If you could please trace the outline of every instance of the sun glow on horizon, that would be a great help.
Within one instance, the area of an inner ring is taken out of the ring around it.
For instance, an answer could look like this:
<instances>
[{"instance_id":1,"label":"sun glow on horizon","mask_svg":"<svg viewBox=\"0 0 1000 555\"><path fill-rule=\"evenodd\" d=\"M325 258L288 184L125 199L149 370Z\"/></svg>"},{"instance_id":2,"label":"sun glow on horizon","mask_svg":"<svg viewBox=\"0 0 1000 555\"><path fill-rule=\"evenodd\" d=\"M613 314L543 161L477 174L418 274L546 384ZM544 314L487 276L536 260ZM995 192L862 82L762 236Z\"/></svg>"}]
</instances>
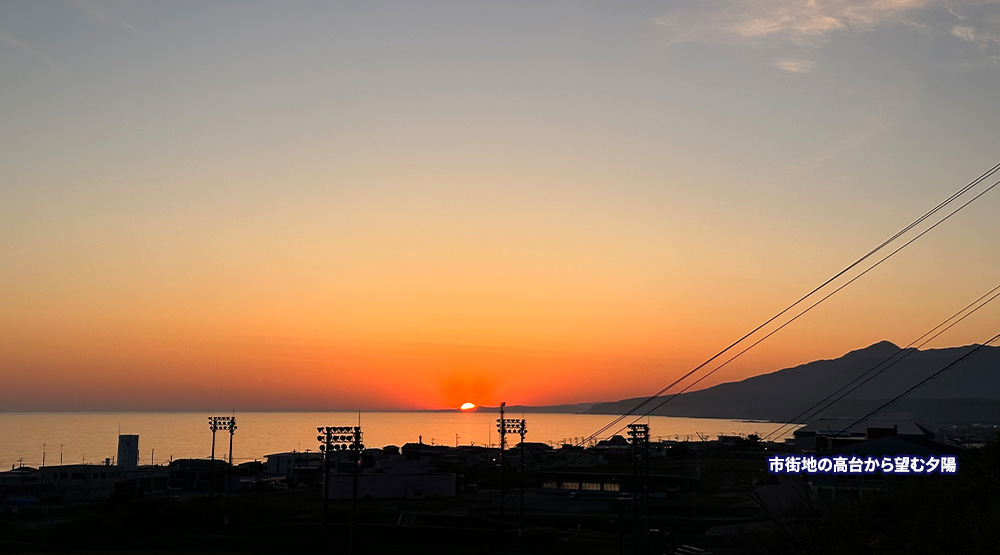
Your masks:
<instances>
[{"instance_id":1,"label":"sun glow on horizon","mask_svg":"<svg viewBox=\"0 0 1000 555\"><path fill-rule=\"evenodd\" d=\"M460 406L460 410L470 410L476 407L476 405L470 402L466 402Z\"/></svg>"}]
</instances>

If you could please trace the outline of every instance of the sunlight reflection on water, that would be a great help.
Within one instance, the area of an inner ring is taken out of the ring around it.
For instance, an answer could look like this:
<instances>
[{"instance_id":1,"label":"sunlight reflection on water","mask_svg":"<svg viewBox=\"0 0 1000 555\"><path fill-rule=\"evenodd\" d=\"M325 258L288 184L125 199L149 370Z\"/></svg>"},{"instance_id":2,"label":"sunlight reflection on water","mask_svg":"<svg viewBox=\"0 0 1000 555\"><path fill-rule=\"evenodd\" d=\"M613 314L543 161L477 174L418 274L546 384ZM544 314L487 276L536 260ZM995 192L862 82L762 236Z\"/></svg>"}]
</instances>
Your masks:
<instances>
[{"instance_id":1,"label":"sunlight reflection on water","mask_svg":"<svg viewBox=\"0 0 1000 555\"><path fill-rule=\"evenodd\" d=\"M211 436L207 419L210 413L170 412L123 412L119 413L0 413L0 469L19 464L36 467L42 464L44 443L46 465L59 464L61 451L65 464L84 462L100 463L117 454L117 433L139 434L140 464L148 464L151 456L161 464L177 458L208 457L211 450ZM424 443L474 445L496 444L497 440L495 421L498 415L492 412L456 411L442 412L373 412L360 414L366 447L399 446L422 439ZM328 412L236 412L237 428L233 447L234 461L262 460L265 454L294 450L317 451L316 427L357 425L358 413ZM649 417L650 433L652 439L698 439L699 433L713 439L720 434L768 434L781 425L773 423L701 418ZM576 442L594 433L615 419L613 415L526 413L527 431L526 441L558 444L564 441ZM216 438L216 457L228 451L228 435L221 431ZM632 420L625 420L600 436L607 437ZM523 414L507 412L508 417L521 418ZM790 438L794 428L788 428L783 435Z\"/></svg>"}]
</instances>

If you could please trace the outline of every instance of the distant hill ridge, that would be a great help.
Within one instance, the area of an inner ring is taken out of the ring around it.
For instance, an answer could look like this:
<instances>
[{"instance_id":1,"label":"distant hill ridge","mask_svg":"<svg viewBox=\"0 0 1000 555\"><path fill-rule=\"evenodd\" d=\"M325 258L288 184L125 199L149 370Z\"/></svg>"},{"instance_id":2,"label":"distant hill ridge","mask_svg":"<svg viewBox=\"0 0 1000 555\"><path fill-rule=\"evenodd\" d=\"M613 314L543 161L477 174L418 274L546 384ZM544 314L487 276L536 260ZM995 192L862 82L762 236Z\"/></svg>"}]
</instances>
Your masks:
<instances>
[{"instance_id":1,"label":"distant hill ridge","mask_svg":"<svg viewBox=\"0 0 1000 555\"><path fill-rule=\"evenodd\" d=\"M860 417L974 349L977 345L927 350L903 349L885 340L865 348L852 351L837 359L821 360L693 392L681 394L653 412L653 415L790 421L801 412L861 375L894 356L889 363L901 358L881 374L817 416ZM1000 347L985 347L973 356L945 372L886 409L882 416L940 422L992 422L1000 420ZM597 403L584 412L594 414L623 414L646 398L635 398L607 403Z\"/></svg>"}]
</instances>

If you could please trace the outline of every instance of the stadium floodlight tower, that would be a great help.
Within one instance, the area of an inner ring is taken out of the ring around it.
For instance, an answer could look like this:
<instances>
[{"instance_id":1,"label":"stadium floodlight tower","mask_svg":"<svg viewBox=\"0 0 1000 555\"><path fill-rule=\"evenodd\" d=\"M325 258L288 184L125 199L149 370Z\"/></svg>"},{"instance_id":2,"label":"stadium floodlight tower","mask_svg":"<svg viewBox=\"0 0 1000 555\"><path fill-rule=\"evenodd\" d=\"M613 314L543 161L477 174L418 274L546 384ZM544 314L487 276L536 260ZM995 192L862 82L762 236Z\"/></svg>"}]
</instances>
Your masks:
<instances>
[{"instance_id":1,"label":"stadium floodlight tower","mask_svg":"<svg viewBox=\"0 0 1000 555\"><path fill-rule=\"evenodd\" d=\"M228 431L230 436L229 443L229 464L230 468L227 474L227 481L231 481L233 436L237 428L236 421L234 416L214 416L208 417L210 429L212 433L212 444L210 468L209 501L210 507L213 498L215 469L215 454L216 432L221 431ZM227 515L224 523L228 525L229 493L231 489L231 484L227 484Z\"/></svg>"},{"instance_id":2,"label":"stadium floodlight tower","mask_svg":"<svg viewBox=\"0 0 1000 555\"><path fill-rule=\"evenodd\" d=\"M638 474L637 464L640 447L644 450L644 469L645 467L643 490L645 513L644 537L646 541L646 547L648 552L648 533L649 523L648 512L649 496L648 487L649 429L648 424L640 423L628 424L628 441L633 445L633 476L632 481L634 548L637 554L639 550L638 523Z\"/></svg>"},{"instance_id":3,"label":"stadium floodlight tower","mask_svg":"<svg viewBox=\"0 0 1000 555\"><path fill-rule=\"evenodd\" d=\"M328 525L329 489L329 457L336 452L345 451L352 451L351 459L353 474L350 536L348 553L354 553L355 522L358 480L358 466L361 452L364 448L362 441L362 432L360 426L328 426L324 427L317 427L318 434L317 439L320 443L320 450L323 454L323 481L324 497L323 512L324 526Z\"/></svg>"},{"instance_id":4,"label":"stadium floodlight tower","mask_svg":"<svg viewBox=\"0 0 1000 555\"><path fill-rule=\"evenodd\" d=\"M525 447L526 425L526 420L522 418L518 420L517 432L520 437L519 449L520 453L520 488L519 527L519 534L523 534L524 526L524 497L525 475Z\"/></svg>"},{"instance_id":5,"label":"stadium floodlight tower","mask_svg":"<svg viewBox=\"0 0 1000 555\"><path fill-rule=\"evenodd\" d=\"M235 416L231 416L226 423L226 429L229 433L229 448L227 474L226 489L226 516L224 521L224 525L228 526L230 519L230 507L232 484L233 456L233 445L234 435L237 428Z\"/></svg>"},{"instance_id":6,"label":"stadium floodlight tower","mask_svg":"<svg viewBox=\"0 0 1000 555\"><path fill-rule=\"evenodd\" d=\"M523 449L524 437L526 433L526 419L512 419L504 417L505 401L500 404L500 418L497 419L497 428L499 433L500 455L500 487L501 491L500 502L500 525L502 530L504 525L505 509L505 475L506 471L504 457L506 442L505 438L507 434L519 434L521 439L522 473L522 497L521 501L523 514Z\"/></svg>"},{"instance_id":7,"label":"stadium floodlight tower","mask_svg":"<svg viewBox=\"0 0 1000 555\"><path fill-rule=\"evenodd\" d=\"M216 434L217 431L226 429L230 417L214 416L208 417L209 427L212 433L212 442L210 462L209 500L210 505L213 498L214 488L215 456Z\"/></svg>"}]
</instances>

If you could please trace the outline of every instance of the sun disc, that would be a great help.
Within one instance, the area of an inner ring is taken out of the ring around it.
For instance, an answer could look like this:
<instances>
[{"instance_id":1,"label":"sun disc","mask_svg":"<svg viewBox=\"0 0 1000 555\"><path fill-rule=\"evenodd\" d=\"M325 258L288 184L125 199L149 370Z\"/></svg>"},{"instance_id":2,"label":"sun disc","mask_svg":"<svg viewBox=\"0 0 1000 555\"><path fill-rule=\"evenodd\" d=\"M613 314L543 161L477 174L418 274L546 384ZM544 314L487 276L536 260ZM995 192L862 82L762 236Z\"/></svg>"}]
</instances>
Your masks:
<instances>
[{"instance_id":1,"label":"sun disc","mask_svg":"<svg viewBox=\"0 0 1000 555\"><path fill-rule=\"evenodd\" d=\"M462 404L460 408L462 410L468 410L472 409L476 407L476 405L470 402L465 402L467 403Z\"/></svg>"}]
</instances>

